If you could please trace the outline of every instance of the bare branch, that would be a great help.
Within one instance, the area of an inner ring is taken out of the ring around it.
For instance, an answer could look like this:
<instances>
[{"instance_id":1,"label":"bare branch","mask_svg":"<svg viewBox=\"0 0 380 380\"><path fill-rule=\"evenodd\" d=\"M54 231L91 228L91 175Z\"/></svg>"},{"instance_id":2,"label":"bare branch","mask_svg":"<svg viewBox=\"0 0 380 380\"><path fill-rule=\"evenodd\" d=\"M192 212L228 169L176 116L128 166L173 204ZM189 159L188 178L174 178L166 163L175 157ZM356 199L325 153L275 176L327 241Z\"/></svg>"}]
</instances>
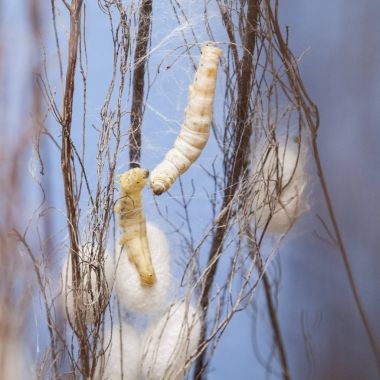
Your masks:
<instances>
[{"instance_id":1,"label":"bare branch","mask_svg":"<svg viewBox=\"0 0 380 380\"><path fill-rule=\"evenodd\" d=\"M152 0L142 0L139 9L139 16L137 37L134 57L133 94L129 133L129 146L130 166L131 168L139 166L141 151L141 133L143 113L144 89L145 66L147 62L147 50L150 37L151 25Z\"/></svg>"}]
</instances>

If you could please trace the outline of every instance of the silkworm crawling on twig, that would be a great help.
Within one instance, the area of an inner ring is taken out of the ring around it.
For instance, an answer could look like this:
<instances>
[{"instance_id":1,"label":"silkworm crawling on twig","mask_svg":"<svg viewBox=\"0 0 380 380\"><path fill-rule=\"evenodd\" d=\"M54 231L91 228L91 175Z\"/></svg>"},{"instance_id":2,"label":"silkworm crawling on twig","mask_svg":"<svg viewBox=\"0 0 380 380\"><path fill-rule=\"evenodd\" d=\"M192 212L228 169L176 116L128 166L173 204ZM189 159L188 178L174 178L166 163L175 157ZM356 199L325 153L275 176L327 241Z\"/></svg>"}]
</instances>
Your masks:
<instances>
[{"instance_id":1,"label":"silkworm crawling on twig","mask_svg":"<svg viewBox=\"0 0 380 380\"><path fill-rule=\"evenodd\" d=\"M164 159L152 172L150 178L150 186L154 194L159 195L168 190L170 186L174 183L177 177L185 172L199 157L208 140L212 118L212 110L215 93L217 70L220 56L222 55L222 51L218 48L211 46L205 46L202 48L199 66L193 83L189 88L189 100L188 105L185 110L185 118L180 132L175 141L173 148L167 152Z\"/></svg>"},{"instance_id":2,"label":"silkworm crawling on twig","mask_svg":"<svg viewBox=\"0 0 380 380\"><path fill-rule=\"evenodd\" d=\"M120 241L120 245L125 247L127 251L129 260L135 265L140 277L142 285L152 286L156 283L156 278L152 262L147 238L146 223L143 211L142 202L142 192L149 174L147 170L139 168L135 168L129 170L121 175L120 180L121 195L115 207L115 212L120 215L119 224L122 230Z\"/></svg>"}]
</instances>

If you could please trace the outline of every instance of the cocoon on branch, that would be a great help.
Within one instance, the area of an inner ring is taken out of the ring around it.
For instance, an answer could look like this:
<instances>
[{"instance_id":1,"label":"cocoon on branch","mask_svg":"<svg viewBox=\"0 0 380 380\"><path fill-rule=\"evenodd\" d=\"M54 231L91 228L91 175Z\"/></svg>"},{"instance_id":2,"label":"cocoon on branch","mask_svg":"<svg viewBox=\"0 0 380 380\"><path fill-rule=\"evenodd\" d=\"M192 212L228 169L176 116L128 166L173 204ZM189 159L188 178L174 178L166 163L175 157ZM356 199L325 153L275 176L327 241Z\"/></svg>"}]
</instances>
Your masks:
<instances>
[{"instance_id":1,"label":"cocoon on branch","mask_svg":"<svg viewBox=\"0 0 380 380\"><path fill-rule=\"evenodd\" d=\"M111 329L105 333L103 347L104 345L105 355L99 362L97 369L97 374L96 379L103 380L107 379L112 380L140 380L140 368L141 364L140 355L140 337L138 332L133 327L128 324L122 323L122 325L114 325L112 331L112 337L111 335Z\"/></svg>"},{"instance_id":2,"label":"cocoon on branch","mask_svg":"<svg viewBox=\"0 0 380 380\"><path fill-rule=\"evenodd\" d=\"M152 172L150 178L150 186L154 194L159 195L168 190L170 186L174 183L177 177L185 172L199 157L208 140L212 118L212 111L215 92L218 63L222 52L220 49L212 46L205 46L202 48L199 66L195 76L194 82L189 88L189 98L188 105L185 110L185 118L180 132L175 141L173 148L167 152L164 159Z\"/></svg>"},{"instance_id":3,"label":"cocoon on branch","mask_svg":"<svg viewBox=\"0 0 380 380\"><path fill-rule=\"evenodd\" d=\"M79 255L81 278L78 289L74 289L72 274L71 254L68 254L63 268L62 277L63 281L62 302L68 318L72 324L75 324L75 308L74 297L77 297L78 306L84 315L84 320L86 324L94 323L101 315L104 311L109 301L110 296L113 284L113 267L111 258L105 253L103 266L99 261L91 261L91 249L94 253L99 248L95 246L93 248L91 244L87 244L80 250Z\"/></svg>"},{"instance_id":4,"label":"cocoon on branch","mask_svg":"<svg viewBox=\"0 0 380 380\"><path fill-rule=\"evenodd\" d=\"M139 168L133 168L122 174L120 178L120 187L121 191L120 198L115 207L115 212L119 214L119 222L122 232L120 239L120 244L125 247L130 261L135 265L140 277L141 284L148 286L152 286L156 281L155 273L152 264L146 232L146 223L142 205L142 191L146 183L147 178L149 174L147 170Z\"/></svg>"},{"instance_id":5,"label":"cocoon on branch","mask_svg":"<svg viewBox=\"0 0 380 380\"><path fill-rule=\"evenodd\" d=\"M254 198L253 205L257 226L263 228L267 225L266 232L281 234L286 233L292 226L300 215L308 209L305 193L307 182L307 178L304 167L305 153L295 145L280 143L277 150L275 148L265 151L254 170Z\"/></svg>"},{"instance_id":6,"label":"cocoon on branch","mask_svg":"<svg viewBox=\"0 0 380 380\"><path fill-rule=\"evenodd\" d=\"M190 305L183 302L178 302L171 306L145 334L142 345L142 373L145 379L150 380L179 380L184 377L186 370L184 369L187 362L196 351L199 342L201 330L201 321L199 311Z\"/></svg>"},{"instance_id":7,"label":"cocoon on branch","mask_svg":"<svg viewBox=\"0 0 380 380\"><path fill-rule=\"evenodd\" d=\"M147 225L147 236L151 254L152 261L155 271L157 282L151 287L142 286L139 280L139 277L133 265L123 251L120 245L117 255L116 286L116 290L120 304L121 305L131 311L141 313L153 312L159 308L166 299L171 278L170 271L170 260L168 244L165 234L159 228L148 222Z\"/></svg>"}]
</instances>

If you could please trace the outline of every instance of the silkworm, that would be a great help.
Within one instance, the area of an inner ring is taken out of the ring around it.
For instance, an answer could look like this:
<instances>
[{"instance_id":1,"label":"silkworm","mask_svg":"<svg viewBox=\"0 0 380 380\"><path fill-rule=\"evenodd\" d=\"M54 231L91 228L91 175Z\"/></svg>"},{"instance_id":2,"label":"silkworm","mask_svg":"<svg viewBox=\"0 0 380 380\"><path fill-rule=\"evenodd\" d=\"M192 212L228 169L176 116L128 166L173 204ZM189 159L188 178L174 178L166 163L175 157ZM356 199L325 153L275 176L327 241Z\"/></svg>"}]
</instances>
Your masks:
<instances>
[{"instance_id":1,"label":"silkworm","mask_svg":"<svg viewBox=\"0 0 380 380\"><path fill-rule=\"evenodd\" d=\"M265 151L260 160L256 165L254 171L254 189L253 210L255 214L256 221L256 225L261 228L266 227L266 233L284 234L290 229L302 213L308 209L305 193L307 182L307 178L304 167L305 155L303 151L298 152L298 147L291 145L291 143L285 144L280 142L277 150L273 148Z\"/></svg>"},{"instance_id":2,"label":"silkworm","mask_svg":"<svg viewBox=\"0 0 380 380\"><path fill-rule=\"evenodd\" d=\"M134 264L139 274L142 285L151 286L155 284L156 278L152 262L147 238L146 223L142 205L142 191L145 186L149 173L147 170L139 168L133 168L124 173L120 177L120 187L121 191L120 198L115 207L115 212L119 214L119 225L122 231L120 239L120 244L125 247L130 261Z\"/></svg>"},{"instance_id":3,"label":"silkworm","mask_svg":"<svg viewBox=\"0 0 380 380\"><path fill-rule=\"evenodd\" d=\"M198 346L201 330L201 322L199 310L183 301L179 301L170 306L164 314L148 329L143 337L141 367L143 376L147 380L178 380L183 379L186 371L185 366L190 358L195 352Z\"/></svg>"},{"instance_id":4,"label":"silkworm","mask_svg":"<svg viewBox=\"0 0 380 380\"><path fill-rule=\"evenodd\" d=\"M124 253L120 245L117 253L116 260L118 264L116 272L116 292L121 306L131 312L144 313L151 313L156 311L165 302L170 284L171 280L170 269L170 260L168 243L165 235L159 228L148 222L147 223L147 235L151 256L152 262L157 280L155 285L151 287L141 286L137 272L133 264L129 262L128 258Z\"/></svg>"},{"instance_id":5,"label":"silkworm","mask_svg":"<svg viewBox=\"0 0 380 380\"><path fill-rule=\"evenodd\" d=\"M150 178L150 186L154 194L159 195L168 190L175 181L177 177L184 173L199 157L209 138L213 104L215 93L218 63L222 52L220 49L212 46L204 46L201 51L199 66L196 72L194 82L189 88L189 96L188 105L185 110L185 115L183 124L172 149L167 152L162 162L157 165L152 172Z\"/></svg>"}]
</instances>

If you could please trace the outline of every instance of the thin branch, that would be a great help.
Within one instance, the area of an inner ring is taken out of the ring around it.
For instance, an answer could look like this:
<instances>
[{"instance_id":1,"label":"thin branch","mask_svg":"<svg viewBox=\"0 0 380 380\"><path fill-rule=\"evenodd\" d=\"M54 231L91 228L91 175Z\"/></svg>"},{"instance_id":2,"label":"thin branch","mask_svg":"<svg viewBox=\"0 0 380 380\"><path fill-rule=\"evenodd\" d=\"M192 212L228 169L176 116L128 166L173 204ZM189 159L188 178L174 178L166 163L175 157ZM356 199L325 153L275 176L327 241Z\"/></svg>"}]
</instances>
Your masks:
<instances>
[{"instance_id":1,"label":"thin branch","mask_svg":"<svg viewBox=\"0 0 380 380\"><path fill-rule=\"evenodd\" d=\"M284 380L290 380L291 378L289 373L289 369L287 361L285 346L282 336L281 331L280 325L277 317L277 313L273 302L271 290L271 286L267 274L263 270L262 266L260 266L260 272L262 275L262 277L267 304L269 316L274 334L275 343L278 349L282 371L282 375Z\"/></svg>"},{"instance_id":2,"label":"thin branch","mask_svg":"<svg viewBox=\"0 0 380 380\"><path fill-rule=\"evenodd\" d=\"M141 132L143 113L144 89L145 66L147 62L147 51L151 28L152 0L142 0L140 5L137 37L134 58L133 89L133 95L130 119L129 140L129 148L130 168L139 167L141 152Z\"/></svg>"},{"instance_id":3,"label":"thin branch","mask_svg":"<svg viewBox=\"0 0 380 380\"><path fill-rule=\"evenodd\" d=\"M62 0L63 3L71 14L72 11L72 5L71 5L66 1L68 0Z\"/></svg>"},{"instance_id":4,"label":"thin branch","mask_svg":"<svg viewBox=\"0 0 380 380\"><path fill-rule=\"evenodd\" d=\"M73 0L70 9L70 33L68 45L69 52L62 112L62 137L61 166L63 178L70 242L70 247L72 266L72 276L74 289L79 289L80 279L81 274L80 270L79 253L79 239L77 215L76 207L77 201L75 198L74 183L75 178L74 167L72 160L72 145L71 140L72 114L74 90L74 84L77 59L78 46L80 34L82 0ZM88 378L90 373L89 356L89 351L87 339L87 328L84 322L84 317L82 312L78 306L78 297L74 294L75 310L75 320L76 320L74 332L78 338L82 373L84 378Z\"/></svg>"}]
</instances>

